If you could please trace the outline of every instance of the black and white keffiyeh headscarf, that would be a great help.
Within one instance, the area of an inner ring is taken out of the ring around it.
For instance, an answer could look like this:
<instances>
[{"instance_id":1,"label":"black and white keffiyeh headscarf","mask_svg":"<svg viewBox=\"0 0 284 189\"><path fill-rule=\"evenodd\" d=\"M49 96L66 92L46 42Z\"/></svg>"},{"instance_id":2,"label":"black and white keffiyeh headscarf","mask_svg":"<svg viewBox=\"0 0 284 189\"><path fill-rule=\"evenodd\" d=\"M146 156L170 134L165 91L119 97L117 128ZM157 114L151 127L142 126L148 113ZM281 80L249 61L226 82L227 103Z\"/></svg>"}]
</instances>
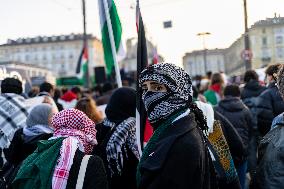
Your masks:
<instances>
[{"instance_id":1,"label":"black and white keffiyeh headscarf","mask_svg":"<svg viewBox=\"0 0 284 189\"><path fill-rule=\"evenodd\" d=\"M108 166L112 174L116 173L121 174L122 169L124 160L123 155L124 153L127 157L127 150L126 145L136 157L138 160L140 157L136 140L136 119L133 117L129 117L129 118L125 120L118 125L113 127L114 131L109 140L106 147L106 152L107 156ZM115 159L116 169L115 167L116 171L111 165L111 161Z\"/></svg>"},{"instance_id":2,"label":"black and white keffiyeh headscarf","mask_svg":"<svg viewBox=\"0 0 284 189\"><path fill-rule=\"evenodd\" d=\"M140 76L139 83L141 89L143 82L148 81L154 81L158 83L163 84L167 87L167 92L154 92L148 91L142 94L142 98L144 102L145 108L147 112L150 123L155 127L156 124L158 124L177 112L183 109L188 109L190 104L192 103L192 84L190 76L181 68L172 64L168 63L158 63L150 66L143 70Z\"/></svg>"}]
</instances>

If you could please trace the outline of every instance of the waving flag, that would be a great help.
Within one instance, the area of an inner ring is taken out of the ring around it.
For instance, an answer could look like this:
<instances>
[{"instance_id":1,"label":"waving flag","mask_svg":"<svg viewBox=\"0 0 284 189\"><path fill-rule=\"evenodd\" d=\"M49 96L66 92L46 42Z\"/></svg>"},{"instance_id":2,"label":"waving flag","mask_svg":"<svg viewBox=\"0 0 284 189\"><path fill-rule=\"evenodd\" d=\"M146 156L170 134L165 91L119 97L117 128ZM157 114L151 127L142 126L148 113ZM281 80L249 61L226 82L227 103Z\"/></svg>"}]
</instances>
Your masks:
<instances>
[{"instance_id":1,"label":"waving flag","mask_svg":"<svg viewBox=\"0 0 284 189\"><path fill-rule=\"evenodd\" d=\"M86 46L87 45L84 45L79 57L77 64L76 71L76 75L79 80L85 85L87 82L88 73L87 75L88 68L88 50Z\"/></svg>"},{"instance_id":2,"label":"waving flag","mask_svg":"<svg viewBox=\"0 0 284 189\"><path fill-rule=\"evenodd\" d=\"M107 5L107 10L105 10L104 4L104 0L98 0L99 7L100 21L102 37L102 41L104 50L104 57L106 65L106 71L109 76L112 72L114 68L115 61L113 55L111 47L111 44L109 32L110 32L108 28L107 21L106 13L105 11L108 11L110 18L111 25L115 44L115 48L117 53L117 60L119 61L123 59L125 55L122 44L122 28L116 6L113 0L106 0L108 7Z\"/></svg>"}]
</instances>

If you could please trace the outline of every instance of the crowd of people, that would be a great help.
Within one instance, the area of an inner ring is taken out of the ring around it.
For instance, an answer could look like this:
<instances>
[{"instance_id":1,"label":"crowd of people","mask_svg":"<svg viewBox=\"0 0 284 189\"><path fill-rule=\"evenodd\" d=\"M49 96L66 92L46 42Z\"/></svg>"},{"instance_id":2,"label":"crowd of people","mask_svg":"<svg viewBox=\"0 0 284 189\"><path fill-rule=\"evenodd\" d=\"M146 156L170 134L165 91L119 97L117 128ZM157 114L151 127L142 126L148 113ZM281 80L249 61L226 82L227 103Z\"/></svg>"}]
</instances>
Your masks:
<instances>
[{"instance_id":1,"label":"crowd of people","mask_svg":"<svg viewBox=\"0 0 284 189\"><path fill-rule=\"evenodd\" d=\"M279 64L269 66L266 70L267 82L260 82L257 73L253 70L247 71L243 77L243 82L240 86L229 82L223 73L208 73L203 80L195 81L181 68L169 63L159 63L146 67L139 76L138 90L128 87L115 88L111 83L105 83L103 87L98 86L91 90L84 91L81 87L65 88L57 88L46 81L38 87L34 87L28 94L23 93L22 82L15 78L6 78L1 83L0 108L0 143L1 155L0 188L27 189L89 189L93 188L100 189L183 189L187 188L198 189L269 189L284 188L284 139L284 67ZM136 101L141 100L146 110L147 120L153 130L150 138L140 152L137 138ZM137 100L137 92L142 94L142 98Z\"/></svg>"}]
</instances>

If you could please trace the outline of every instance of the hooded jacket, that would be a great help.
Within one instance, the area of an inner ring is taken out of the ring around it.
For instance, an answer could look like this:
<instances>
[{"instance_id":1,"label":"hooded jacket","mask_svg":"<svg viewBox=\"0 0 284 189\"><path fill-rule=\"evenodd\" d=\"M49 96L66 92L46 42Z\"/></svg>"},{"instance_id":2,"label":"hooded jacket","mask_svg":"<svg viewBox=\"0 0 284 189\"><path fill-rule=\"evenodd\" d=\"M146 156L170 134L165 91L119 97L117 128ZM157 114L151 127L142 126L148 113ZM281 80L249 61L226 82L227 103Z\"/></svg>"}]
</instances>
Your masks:
<instances>
[{"instance_id":1,"label":"hooded jacket","mask_svg":"<svg viewBox=\"0 0 284 189\"><path fill-rule=\"evenodd\" d=\"M220 101L217 107L215 107L215 110L222 114L225 117L229 120L237 131L241 138L244 145L245 152L247 152L248 145L251 132L251 128L254 128L253 124L254 124L252 116L250 111L240 99L236 97L226 97L224 100Z\"/></svg>"},{"instance_id":2,"label":"hooded jacket","mask_svg":"<svg viewBox=\"0 0 284 189\"><path fill-rule=\"evenodd\" d=\"M253 97L256 97L260 95L266 88L263 86L261 86L257 80L252 80L247 83L246 84L243 89L241 93L241 98L242 100L245 99Z\"/></svg>"},{"instance_id":3,"label":"hooded jacket","mask_svg":"<svg viewBox=\"0 0 284 189\"><path fill-rule=\"evenodd\" d=\"M265 91L260 94L262 95L259 96L256 104L257 108L257 118L258 128L260 132L263 136L269 131L272 123L272 120L281 113L284 112L284 102L280 95L275 83L271 83Z\"/></svg>"}]
</instances>

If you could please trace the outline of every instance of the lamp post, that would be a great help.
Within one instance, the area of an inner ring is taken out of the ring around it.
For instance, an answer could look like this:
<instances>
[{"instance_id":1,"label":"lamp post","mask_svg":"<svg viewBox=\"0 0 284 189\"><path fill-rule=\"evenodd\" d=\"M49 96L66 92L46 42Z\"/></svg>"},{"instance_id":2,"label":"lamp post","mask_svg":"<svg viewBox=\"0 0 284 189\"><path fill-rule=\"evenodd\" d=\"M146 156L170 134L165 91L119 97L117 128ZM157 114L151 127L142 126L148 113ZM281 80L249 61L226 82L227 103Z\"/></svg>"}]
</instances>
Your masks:
<instances>
[{"instance_id":1,"label":"lamp post","mask_svg":"<svg viewBox=\"0 0 284 189\"><path fill-rule=\"evenodd\" d=\"M199 33L196 35L202 37L203 43L203 53L204 67L204 71L206 75L207 69L207 51L205 43L205 36L212 34L209 32L203 32Z\"/></svg>"},{"instance_id":2,"label":"lamp post","mask_svg":"<svg viewBox=\"0 0 284 189\"><path fill-rule=\"evenodd\" d=\"M247 5L246 0L243 0L244 6L244 22L245 26L244 43L244 47L245 49L243 59L244 57L245 66L246 70L250 70L252 66L251 63L251 56L252 58L251 54L249 40L249 32L248 28L247 13Z\"/></svg>"}]
</instances>

